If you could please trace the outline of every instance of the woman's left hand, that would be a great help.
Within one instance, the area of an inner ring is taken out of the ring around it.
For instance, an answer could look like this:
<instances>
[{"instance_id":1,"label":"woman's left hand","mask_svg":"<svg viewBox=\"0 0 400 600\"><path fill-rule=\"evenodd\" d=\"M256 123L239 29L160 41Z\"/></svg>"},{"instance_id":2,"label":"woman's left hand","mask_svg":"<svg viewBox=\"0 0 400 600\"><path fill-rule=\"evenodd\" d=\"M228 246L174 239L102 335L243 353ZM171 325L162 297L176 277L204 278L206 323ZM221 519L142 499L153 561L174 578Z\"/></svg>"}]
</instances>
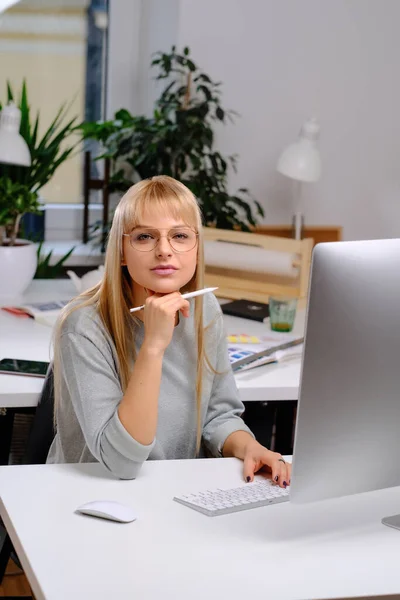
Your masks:
<instances>
[{"instance_id":1,"label":"woman's left hand","mask_svg":"<svg viewBox=\"0 0 400 600\"><path fill-rule=\"evenodd\" d=\"M254 480L254 474L261 470L272 473L272 480L281 487L285 488L290 485L291 473L291 464L285 462L281 454L269 450L254 440L251 440L246 446L245 452L243 460L244 464L244 475L245 481L249 482Z\"/></svg>"}]
</instances>

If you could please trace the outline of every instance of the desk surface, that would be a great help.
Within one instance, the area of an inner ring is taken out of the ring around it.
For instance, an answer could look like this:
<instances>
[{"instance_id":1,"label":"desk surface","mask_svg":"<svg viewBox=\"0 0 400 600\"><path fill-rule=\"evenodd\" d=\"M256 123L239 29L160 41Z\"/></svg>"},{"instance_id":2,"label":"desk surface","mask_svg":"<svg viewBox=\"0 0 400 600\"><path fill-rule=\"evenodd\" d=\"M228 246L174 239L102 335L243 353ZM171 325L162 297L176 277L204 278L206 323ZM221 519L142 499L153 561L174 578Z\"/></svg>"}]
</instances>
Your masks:
<instances>
[{"instance_id":1,"label":"desk surface","mask_svg":"<svg viewBox=\"0 0 400 600\"><path fill-rule=\"evenodd\" d=\"M293 359L285 363L268 365L235 375L236 380L242 401L258 401L297 400L301 363L300 359ZM50 348L52 331L50 327L38 323L31 319L21 319L0 310L0 358L16 358L49 361L51 354ZM11 375L0 375L0 407L36 406L43 382L41 379ZM24 302L37 302L49 300L66 299L74 296L76 292L71 280L34 280L24 298ZM228 316L224 317L228 333L243 333L261 335L268 325L254 321ZM294 333L301 336L304 330L304 311L298 311Z\"/></svg>"},{"instance_id":2,"label":"desk surface","mask_svg":"<svg viewBox=\"0 0 400 600\"><path fill-rule=\"evenodd\" d=\"M118 598L208 600L241 600L252 597L279 600L342 598L394 594L400 591L398 560L400 549L400 531L380 525L381 518L400 511L400 487L301 506L285 503L219 517L209 518L171 500L175 494L211 488L236 486L242 484L242 463L233 458L178 461L147 461L136 481L117 481L110 478L100 464L0 467L0 512L20 558L37 600L78 600ZM82 503L99 499L117 500L133 507L139 516L136 522L124 525L74 514L74 510Z\"/></svg>"}]
</instances>

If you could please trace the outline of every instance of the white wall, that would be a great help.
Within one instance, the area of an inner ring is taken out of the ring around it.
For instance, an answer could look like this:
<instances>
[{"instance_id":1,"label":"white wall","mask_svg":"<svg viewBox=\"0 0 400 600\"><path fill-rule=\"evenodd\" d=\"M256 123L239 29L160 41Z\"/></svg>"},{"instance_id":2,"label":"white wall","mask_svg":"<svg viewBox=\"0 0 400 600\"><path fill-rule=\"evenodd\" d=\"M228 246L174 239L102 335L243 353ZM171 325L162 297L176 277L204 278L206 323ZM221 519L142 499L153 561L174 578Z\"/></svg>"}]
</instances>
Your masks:
<instances>
[{"instance_id":1,"label":"white wall","mask_svg":"<svg viewBox=\"0 0 400 600\"><path fill-rule=\"evenodd\" d=\"M140 111L148 114L152 113L155 101L158 97L160 92L165 86L165 82L156 82L154 79L157 72L154 68L150 71L150 66L154 53L161 50L170 50L177 40L179 35L178 25L179 21L180 0L142 0L141 36L140 39L140 72L139 76L141 81L139 103L139 107Z\"/></svg>"},{"instance_id":2,"label":"white wall","mask_svg":"<svg viewBox=\"0 0 400 600\"><path fill-rule=\"evenodd\" d=\"M215 79L223 81L224 104L241 114L235 125L228 125L219 132L218 143L223 153L239 153L239 173L231 178L232 187L248 186L266 209L265 223L290 222L292 183L274 170L281 149L295 138L303 121L310 116L317 115L322 127L320 147L323 161L323 175L320 182L307 186L304 191L307 202L307 223L344 225L344 239L400 236L400 37L399 33L400 1L393 0L267 0L180 0L178 8L175 0L171 12L166 12L165 1L145 0L152 5L147 12L158 8L169 14L168 33L153 28L151 39L141 27L141 48L167 49L175 34L178 47L190 46L194 60ZM148 112L153 98L149 73L142 62L138 85L146 90L136 107ZM111 0L111 6L124 0Z\"/></svg>"},{"instance_id":3,"label":"white wall","mask_svg":"<svg viewBox=\"0 0 400 600\"><path fill-rule=\"evenodd\" d=\"M107 88L106 105L107 117L111 118L118 109L123 108L130 110L138 110L138 96L140 85L138 74L139 70L139 44L141 25L141 0L110 0L109 7L108 56Z\"/></svg>"},{"instance_id":4,"label":"white wall","mask_svg":"<svg viewBox=\"0 0 400 600\"><path fill-rule=\"evenodd\" d=\"M180 5L180 0L110 0L110 11L107 110L108 117L112 117L117 109L123 107L137 114L147 113L151 114L159 87L154 80L155 72L149 71L153 53L162 50L168 50L177 41L179 34L178 29Z\"/></svg>"}]
</instances>

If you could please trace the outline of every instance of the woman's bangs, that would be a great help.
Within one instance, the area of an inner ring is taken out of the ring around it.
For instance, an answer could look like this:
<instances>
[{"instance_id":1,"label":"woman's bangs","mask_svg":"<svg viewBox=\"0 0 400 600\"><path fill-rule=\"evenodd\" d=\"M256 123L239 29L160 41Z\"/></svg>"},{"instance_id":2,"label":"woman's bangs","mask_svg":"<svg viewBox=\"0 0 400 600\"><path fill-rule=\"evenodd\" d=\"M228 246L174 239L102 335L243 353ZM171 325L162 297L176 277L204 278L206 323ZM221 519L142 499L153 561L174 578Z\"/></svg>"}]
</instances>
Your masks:
<instances>
[{"instance_id":1,"label":"woman's bangs","mask_svg":"<svg viewBox=\"0 0 400 600\"><path fill-rule=\"evenodd\" d=\"M185 198L181 198L173 193L167 196L154 193L154 190L148 189L141 194L128 200L124 216L123 228L125 233L129 233L140 224L144 224L145 214L149 210L163 217L168 217L176 221L182 221L188 226L197 230L198 227L196 207Z\"/></svg>"}]
</instances>

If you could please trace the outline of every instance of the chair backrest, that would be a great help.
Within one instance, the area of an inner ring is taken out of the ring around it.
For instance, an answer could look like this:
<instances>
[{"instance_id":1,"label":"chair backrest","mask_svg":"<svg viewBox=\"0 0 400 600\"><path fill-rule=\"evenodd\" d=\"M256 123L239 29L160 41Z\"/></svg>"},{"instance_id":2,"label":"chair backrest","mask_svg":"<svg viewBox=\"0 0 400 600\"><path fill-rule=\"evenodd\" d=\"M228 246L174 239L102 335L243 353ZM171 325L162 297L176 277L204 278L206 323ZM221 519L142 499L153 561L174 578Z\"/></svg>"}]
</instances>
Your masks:
<instances>
[{"instance_id":1,"label":"chair backrest","mask_svg":"<svg viewBox=\"0 0 400 600\"><path fill-rule=\"evenodd\" d=\"M26 451L24 459L24 464L45 464L49 450L55 434L53 421L54 405L54 383L53 366L50 364L45 380L28 439Z\"/></svg>"},{"instance_id":2,"label":"chair backrest","mask_svg":"<svg viewBox=\"0 0 400 600\"><path fill-rule=\"evenodd\" d=\"M205 282L207 286L218 286L217 296L233 299L245 298L254 301L267 302L270 295L284 295L298 298L301 303L305 303L308 289L313 243L312 239L297 240L252 233L203 227L205 263Z\"/></svg>"}]
</instances>

